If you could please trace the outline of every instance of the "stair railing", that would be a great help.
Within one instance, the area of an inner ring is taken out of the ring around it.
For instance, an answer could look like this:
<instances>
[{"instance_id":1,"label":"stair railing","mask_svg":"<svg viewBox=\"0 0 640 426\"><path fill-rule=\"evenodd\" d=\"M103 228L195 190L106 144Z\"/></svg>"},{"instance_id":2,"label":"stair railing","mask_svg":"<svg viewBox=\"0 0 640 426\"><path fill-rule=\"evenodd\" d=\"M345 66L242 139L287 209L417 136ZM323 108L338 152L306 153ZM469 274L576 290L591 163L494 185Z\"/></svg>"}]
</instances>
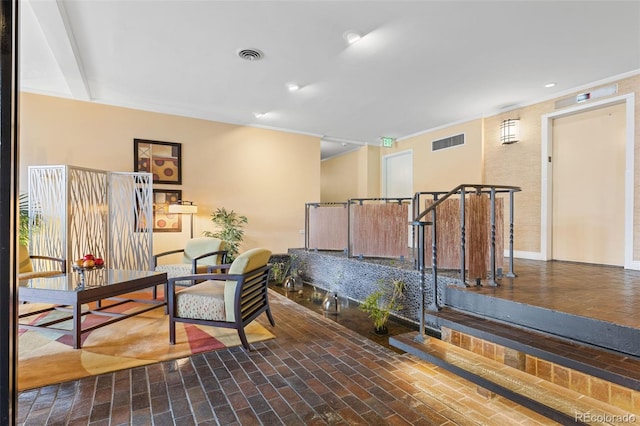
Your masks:
<instances>
[{"instance_id":1,"label":"stair railing","mask_svg":"<svg viewBox=\"0 0 640 426\"><path fill-rule=\"evenodd\" d=\"M432 226L432 239L431 243L432 257L431 261L432 277L432 297L427 308L433 312L442 309L438 300L437 225L437 208L448 199L455 195L460 195L460 232L461 236L460 251L460 279L466 286L466 245L465 200L467 193L474 192L478 195L489 194L490 203L490 273L487 282L489 286L496 286L496 255L495 250L496 228L496 194L503 193L509 193L509 271L505 276L510 277L515 277L513 261L514 205L514 193L521 191L521 187L498 185L462 184L448 192L419 192L414 195L413 202L414 218L412 222L414 229L414 257L416 261L416 267L420 272L421 279L420 286L420 331L415 340L424 341L425 331L425 300L427 292L426 277L426 247L425 226ZM433 204L421 211L420 202L421 195L430 195L433 199ZM430 213L430 220L425 220Z\"/></svg>"}]
</instances>

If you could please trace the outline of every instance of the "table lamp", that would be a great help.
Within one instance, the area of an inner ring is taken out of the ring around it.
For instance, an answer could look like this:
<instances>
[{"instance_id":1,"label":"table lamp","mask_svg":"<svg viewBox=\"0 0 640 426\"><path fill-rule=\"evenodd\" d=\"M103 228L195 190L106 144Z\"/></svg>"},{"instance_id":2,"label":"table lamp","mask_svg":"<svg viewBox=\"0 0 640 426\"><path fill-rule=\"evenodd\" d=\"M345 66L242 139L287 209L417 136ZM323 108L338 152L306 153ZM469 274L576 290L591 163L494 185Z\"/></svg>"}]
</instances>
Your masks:
<instances>
[{"instance_id":1,"label":"table lamp","mask_svg":"<svg viewBox=\"0 0 640 426\"><path fill-rule=\"evenodd\" d=\"M198 210L198 206L193 203L192 201L188 201L178 200L178 202L174 204L170 204L168 208L169 213L190 214L190 235L193 239L193 218L194 214L196 214Z\"/></svg>"}]
</instances>

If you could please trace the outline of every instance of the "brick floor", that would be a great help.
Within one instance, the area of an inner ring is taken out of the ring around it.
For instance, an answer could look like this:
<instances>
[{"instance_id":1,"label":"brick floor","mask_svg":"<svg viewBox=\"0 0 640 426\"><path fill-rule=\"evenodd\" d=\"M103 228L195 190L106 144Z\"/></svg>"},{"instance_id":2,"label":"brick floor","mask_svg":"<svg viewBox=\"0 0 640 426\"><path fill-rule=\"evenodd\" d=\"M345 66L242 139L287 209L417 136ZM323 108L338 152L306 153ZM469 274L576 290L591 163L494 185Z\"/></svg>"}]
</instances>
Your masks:
<instances>
[{"instance_id":1,"label":"brick floor","mask_svg":"<svg viewBox=\"0 0 640 426\"><path fill-rule=\"evenodd\" d=\"M249 354L238 347L201 354L192 357L116 372L19 393L17 421L22 425L260 425L439 425L496 424L548 425L554 422L500 397L488 398L477 392L476 386L409 355L396 353L272 291L271 304L276 323L275 339L254 344ZM269 328L267 318L263 315L257 321Z\"/></svg>"}]
</instances>

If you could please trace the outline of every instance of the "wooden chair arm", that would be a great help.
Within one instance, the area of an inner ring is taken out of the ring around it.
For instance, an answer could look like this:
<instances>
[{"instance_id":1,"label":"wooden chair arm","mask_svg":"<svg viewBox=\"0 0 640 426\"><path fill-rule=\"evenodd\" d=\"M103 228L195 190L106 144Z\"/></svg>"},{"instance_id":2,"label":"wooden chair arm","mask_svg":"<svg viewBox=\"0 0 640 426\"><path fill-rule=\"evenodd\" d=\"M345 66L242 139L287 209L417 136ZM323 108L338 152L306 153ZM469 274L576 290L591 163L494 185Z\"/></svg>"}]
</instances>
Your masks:
<instances>
[{"instance_id":1,"label":"wooden chair arm","mask_svg":"<svg viewBox=\"0 0 640 426\"><path fill-rule=\"evenodd\" d=\"M231 265L232 264L221 264L219 265L214 265L208 266L207 270L207 274L222 274L223 272L216 273L212 272L218 270L222 271L226 271L230 269Z\"/></svg>"},{"instance_id":2,"label":"wooden chair arm","mask_svg":"<svg viewBox=\"0 0 640 426\"><path fill-rule=\"evenodd\" d=\"M192 273L196 273L197 271L197 261L206 257L208 257L214 255L219 255L221 256L221 260L223 264L227 264L226 263L227 250L218 250L220 251L215 251L202 254L193 258L192 261ZM212 269L208 268L208 272L210 273ZM218 268L213 268L216 269L220 269Z\"/></svg>"},{"instance_id":3,"label":"wooden chair arm","mask_svg":"<svg viewBox=\"0 0 640 426\"><path fill-rule=\"evenodd\" d=\"M177 249L175 250L167 251L159 253L155 255L153 255L154 267L159 265L157 265L158 258L164 256L177 253L184 252L184 249Z\"/></svg>"},{"instance_id":4,"label":"wooden chair arm","mask_svg":"<svg viewBox=\"0 0 640 426\"><path fill-rule=\"evenodd\" d=\"M29 257L32 259L47 260L56 262L60 263L60 270L62 273L66 273L66 266L67 264L66 259L59 258L55 257L38 255L30 255Z\"/></svg>"},{"instance_id":5,"label":"wooden chair arm","mask_svg":"<svg viewBox=\"0 0 640 426\"><path fill-rule=\"evenodd\" d=\"M198 274L186 275L178 277L169 278L168 282L170 285L177 281L187 281L196 280L200 281L213 280L238 280L243 278L244 274L230 274L212 273L214 274L206 273Z\"/></svg>"},{"instance_id":6,"label":"wooden chair arm","mask_svg":"<svg viewBox=\"0 0 640 426\"><path fill-rule=\"evenodd\" d=\"M175 282L180 281L185 281L200 282L208 280L223 280L232 279L237 280L242 278L242 274L232 274L210 273L203 273L199 274L185 275L183 276L170 278L167 282L168 284L168 293L175 293ZM227 270L230 265L216 265L209 268L218 269L223 269L220 267L226 267Z\"/></svg>"}]
</instances>

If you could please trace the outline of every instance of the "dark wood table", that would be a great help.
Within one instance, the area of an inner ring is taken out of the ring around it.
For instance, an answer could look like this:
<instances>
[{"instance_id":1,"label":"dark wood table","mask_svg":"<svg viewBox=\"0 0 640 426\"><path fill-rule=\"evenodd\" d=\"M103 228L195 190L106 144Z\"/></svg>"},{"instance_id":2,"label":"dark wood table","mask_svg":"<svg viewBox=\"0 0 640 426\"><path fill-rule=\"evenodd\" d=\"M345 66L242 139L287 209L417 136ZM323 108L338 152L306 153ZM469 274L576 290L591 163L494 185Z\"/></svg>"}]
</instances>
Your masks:
<instances>
[{"instance_id":1,"label":"dark wood table","mask_svg":"<svg viewBox=\"0 0 640 426\"><path fill-rule=\"evenodd\" d=\"M165 300L149 299L134 299L117 297L132 292L163 285L166 294L167 274L162 272L106 269L97 269L81 272L72 272L56 276L33 278L19 281L19 299L23 302L49 303L53 306L18 315L20 320L55 310L70 313L59 318L34 324L19 323L20 328L37 329L47 328L73 336L74 348L81 349L81 334L162 306L166 306ZM145 304L126 314L108 311L111 307L132 302ZM100 315L108 318L104 321L82 329L82 316L89 314ZM56 327L56 325L72 319L72 329ZM96 302L96 308L83 311L81 305ZM110 301L103 306L102 301Z\"/></svg>"}]
</instances>

